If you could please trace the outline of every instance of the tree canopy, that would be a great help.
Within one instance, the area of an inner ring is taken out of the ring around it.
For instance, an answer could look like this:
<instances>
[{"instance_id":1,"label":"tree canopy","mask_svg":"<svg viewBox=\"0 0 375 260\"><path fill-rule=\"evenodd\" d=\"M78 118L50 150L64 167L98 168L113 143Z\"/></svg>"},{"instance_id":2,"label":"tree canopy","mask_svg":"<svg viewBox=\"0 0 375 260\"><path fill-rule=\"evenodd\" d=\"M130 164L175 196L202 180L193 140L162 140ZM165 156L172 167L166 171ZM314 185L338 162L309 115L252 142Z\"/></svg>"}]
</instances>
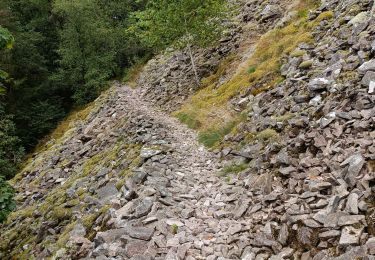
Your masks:
<instances>
[{"instance_id":1,"label":"tree canopy","mask_svg":"<svg viewBox=\"0 0 375 260\"><path fill-rule=\"evenodd\" d=\"M216 42L218 38L222 35L223 29L222 23L228 13L228 2L225 0L150 0L145 10L137 13L138 22L137 29L145 45L161 50L168 46L174 45L178 48L187 48L189 53L193 69L195 73L197 83L199 86L199 77L196 70L194 59L191 48L193 45L203 47L210 45Z\"/></svg>"}]
</instances>

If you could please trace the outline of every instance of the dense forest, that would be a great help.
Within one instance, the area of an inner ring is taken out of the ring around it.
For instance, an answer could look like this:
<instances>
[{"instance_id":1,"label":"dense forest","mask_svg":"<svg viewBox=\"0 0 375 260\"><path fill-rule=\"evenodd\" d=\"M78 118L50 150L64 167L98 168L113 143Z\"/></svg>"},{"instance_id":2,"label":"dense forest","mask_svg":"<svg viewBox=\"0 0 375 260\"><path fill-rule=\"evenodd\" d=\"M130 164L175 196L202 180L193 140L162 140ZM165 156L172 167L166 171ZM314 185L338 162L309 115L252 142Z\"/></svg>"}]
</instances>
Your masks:
<instances>
[{"instance_id":1,"label":"dense forest","mask_svg":"<svg viewBox=\"0 0 375 260\"><path fill-rule=\"evenodd\" d=\"M0 125L0 187L4 187L1 197L3 201L11 197L12 190L4 181L13 177L22 158L36 146L40 140L53 130L56 126L69 112L94 100L109 84L111 79L122 79L133 65L141 62L168 46L175 46L181 48L188 48L194 70L194 61L191 50L192 45L206 45L220 35L221 29L215 19L224 15L225 1L211 1L191 0L186 1L144 0L82 0L78 1L66 0L42 0L38 1L20 0L3 0L0 4L0 66L1 70Z\"/></svg>"},{"instance_id":2,"label":"dense forest","mask_svg":"<svg viewBox=\"0 0 375 260\"><path fill-rule=\"evenodd\" d=\"M1 199L5 208L12 209L14 205L11 201L12 189L3 181L14 175L23 156L35 146L41 138L50 132L56 125L72 108L83 105L95 99L108 84L108 80L122 75L125 69L142 57L146 56L148 49L137 42L137 38L127 29L133 24L132 13L144 9L146 1L104 1L100 0L96 1L87 0L77 1L62 0L52 1L5 0L0 2L0 37L2 50L0 54L1 81L0 114L0 177Z\"/></svg>"}]
</instances>

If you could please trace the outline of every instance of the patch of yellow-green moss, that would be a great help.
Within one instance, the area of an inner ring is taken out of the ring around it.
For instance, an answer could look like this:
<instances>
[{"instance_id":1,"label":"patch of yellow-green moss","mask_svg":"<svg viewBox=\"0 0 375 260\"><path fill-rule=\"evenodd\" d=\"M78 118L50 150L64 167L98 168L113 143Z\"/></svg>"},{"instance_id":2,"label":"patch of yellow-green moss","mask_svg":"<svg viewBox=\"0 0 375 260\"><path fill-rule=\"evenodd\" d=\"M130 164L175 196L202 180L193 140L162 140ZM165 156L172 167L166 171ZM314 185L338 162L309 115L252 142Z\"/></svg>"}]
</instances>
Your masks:
<instances>
[{"instance_id":1,"label":"patch of yellow-green moss","mask_svg":"<svg viewBox=\"0 0 375 260\"><path fill-rule=\"evenodd\" d=\"M306 54L308 53L304 50L297 50L293 51L290 55L290 56L295 58L297 57L301 57L305 55Z\"/></svg>"},{"instance_id":2,"label":"patch of yellow-green moss","mask_svg":"<svg viewBox=\"0 0 375 260\"><path fill-rule=\"evenodd\" d=\"M244 163L237 163L229 165L228 165L223 168L220 175L225 176L229 174L234 174L239 173L243 171L248 168L248 164Z\"/></svg>"},{"instance_id":3,"label":"patch of yellow-green moss","mask_svg":"<svg viewBox=\"0 0 375 260\"><path fill-rule=\"evenodd\" d=\"M284 122L289 120L293 118L294 116L295 115L291 113L287 113L281 116L272 116L271 118L275 120L277 121L275 122Z\"/></svg>"},{"instance_id":4,"label":"patch of yellow-green moss","mask_svg":"<svg viewBox=\"0 0 375 260\"><path fill-rule=\"evenodd\" d=\"M265 141L270 139L274 140L278 138L279 136L279 135L274 129L268 128L260 132L256 135L256 137L258 140L262 140Z\"/></svg>"},{"instance_id":5,"label":"patch of yellow-green moss","mask_svg":"<svg viewBox=\"0 0 375 260\"><path fill-rule=\"evenodd\" d=\"M324 11L326 12L322 12L315 20L315 22L320 22L325 20L329 20L333 18L334 18L334 12L332 11Z\"/></svg>"}]
</instances>

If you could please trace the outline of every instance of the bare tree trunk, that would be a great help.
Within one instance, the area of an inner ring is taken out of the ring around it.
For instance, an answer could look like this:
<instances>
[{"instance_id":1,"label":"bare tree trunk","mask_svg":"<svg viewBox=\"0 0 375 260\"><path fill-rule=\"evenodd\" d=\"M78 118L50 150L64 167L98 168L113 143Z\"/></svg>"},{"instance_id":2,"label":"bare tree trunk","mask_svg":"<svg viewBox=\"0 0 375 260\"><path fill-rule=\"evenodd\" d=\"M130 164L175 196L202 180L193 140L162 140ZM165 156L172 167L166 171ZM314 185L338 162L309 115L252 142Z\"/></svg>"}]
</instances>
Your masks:
<instances>
[{"instance_id":1,"label":"bare tree trunk","mask_svg":"<svg viewBox=\"0 0 375 260\"><path fill-rule=\"evenodd\" d=\"M191 62L192 68L194 72L196 83L199 88L200 85L200 81L196 67L193 55L191 48L190 38L189 40L188 38L188 42L187 46ZM185 16L184 19L185 23L186 37L189 37L189 33L187 29L187 21Z\"/></svg>"},{"instance_id":2,"label":"bare tree trunk","mask_svg":"<svg viewBox=\"0 0 375 260\"><path fill-rule=\"evenodd\" d=\"M196 82L197 86L200 86L200 81L196 67L193 55L191 48L191 46L192 45L188 44L188 50L190 58L193 71L194 71L195 77Z\"/></svg>"}]
</instances>

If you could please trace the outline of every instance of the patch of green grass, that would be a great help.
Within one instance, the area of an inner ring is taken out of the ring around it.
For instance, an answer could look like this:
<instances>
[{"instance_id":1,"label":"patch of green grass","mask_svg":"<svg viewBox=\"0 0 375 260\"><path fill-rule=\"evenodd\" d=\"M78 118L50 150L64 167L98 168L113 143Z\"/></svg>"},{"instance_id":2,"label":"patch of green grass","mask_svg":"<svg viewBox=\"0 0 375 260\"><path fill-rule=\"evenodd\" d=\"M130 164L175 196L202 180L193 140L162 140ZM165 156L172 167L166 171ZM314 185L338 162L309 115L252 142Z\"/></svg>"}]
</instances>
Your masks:
<instances>
[{"instance_id":1,"label":"patch of green grass","mask_svg":"<svg viewBox=\"0 0 375 260\"><path fill-rule=\"evenodd\" d=\"M176 116L179 120L181 122L185 124L190 128L192 129L196 129L201 125L199 121L195 119L194 115L192 114L185 113L181 112L182 113L177 113Z\"/></svg>"},{"instance_id":2,"label":"patch of green grass","mask_svg":"<svg viewBox=\"0 0 375 260\"><path fill-rule=\"evenodd\" d=\"M300 18L307 18L308 16L308 10L304 9L302 10L297 11L297 17Z\"/></svg>"},{"instance_id":3,"label":"patch of green grass","mask_svg":"<svg viewBox=\"0 0 375 260\"><path fill-rule=\"evenodd\" d=\"M324 20L329 20L333 18L334 16L334 12L332 11L324 11L326 12L322 12L315 20L316 22L320 22Z\"/></svg>"},{"instance_id":4,"label":"patch of green grass","mask_svg":"<svg viewBox=\"0 0 375 260\"><path fill-rule=\"evenodd\" d=\"M215 129L209 129L205 131L199 133L198 138L199 142L200 142L206 146L206 147L211 148L215 146L217 144L228 134L232 131L236 124L236 123L237 122L233 121L221 128Z\"/></svg>"},{"instance_id":5,"label":"patch of green grass","mask_svg":"<svg viewBox=\"0 0 375 260\"><path fill-rule=\"evenodd\" d=\"M256 67L252 66L248 68L247 73L250 74L257 72L256 71Z\"/></svg>"},{"instance_id":6,"label":"patch of green grass","mask_svg":"<svg viewBox=\"0 0 375 260\"><path fill-rule=\"evenodd\" d=\"M178 225L174 224L172 225L171 226L171 233L175 235L176 233L177 235L178 229Z\"/></svg>"},{"instance_id":7,"label":"patch of green grass","mask_svg":"<svg viewBox=\"0 0 375 260\"><path fill-rule=\"evenodd\" d=\"M262 140L277 139L279 135L274 129L273 129L268 128L260 132L256 135L256 138Z\"/></svg>"},{"instance_id":8,"label":"patch of green grass","mask_svg":"<svg viewBox=\"0 0 375 260\"><path fill-rule=\"evenodd\" d=\"M239 173L243 171L248 168L248 164L244 163L240 163L242 164L234 164L226 166L222 169L222 175L232 174Z\"/></svg>"}]
</instances>

